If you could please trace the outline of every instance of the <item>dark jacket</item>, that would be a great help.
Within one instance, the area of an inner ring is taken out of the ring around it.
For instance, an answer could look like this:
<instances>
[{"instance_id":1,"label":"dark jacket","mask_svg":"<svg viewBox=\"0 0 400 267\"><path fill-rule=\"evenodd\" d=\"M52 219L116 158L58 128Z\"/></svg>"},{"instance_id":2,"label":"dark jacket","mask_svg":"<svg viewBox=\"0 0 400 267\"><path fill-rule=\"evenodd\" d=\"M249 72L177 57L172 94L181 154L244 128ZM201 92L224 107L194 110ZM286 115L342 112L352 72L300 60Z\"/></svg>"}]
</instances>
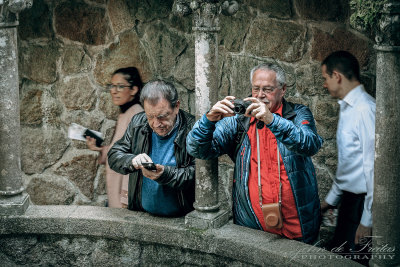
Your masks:
<instances>
[{"instance_id":1,"label":"dark jacket","mask_svg":"<svg viewBox=\"0 0 400 267\"><path fill-rule=\"evenodd\" d=\"M283 118L273 113L274 119L268 126L277 139L278 145L294 196L304 242L309 243L315 240L319 232L320 220L320 205L315 170L311 158L321 147L323 140L317 133L314 120L310 110L306 106L287 102L283 100ZM250 119L242 115L231 117L225 118L216 123L210 121L204 116L197 122L187 138L187 144L188 152L196 158L207 159L215 158L223 154L228 154L235 163L233 192L232 192L234 223L262 231L261 226L253 210L250 202L248 185L251 149L248 133Z\"/></svg>"},{"instance_id":2,"label":"dark jacket","mask_svg":"<svg viewBox=\"0 0 400 267\"><path fill-rule=\"evenodd\" d=\"M141 112L133 117L123 137L115 143L108 153L108 161L110 168L119 173L124 174L129 174L128 205L128 209L144 211L141 204L141 193L143 177L141 170L135 170L132 164L132 159L139 154L145 153L148 154L151 150L151 138L152 130L150 127L145 113ZM187 153L186 146L186 137L194 123L194 117L185 111L179 110L179 121L178 132L174 142L176 166L164 166L164 173L156 180L159 184L171 187L177 190L179 202L185 214L193 210L195 175L195 159Z\"/></svg>"}]
</instances>

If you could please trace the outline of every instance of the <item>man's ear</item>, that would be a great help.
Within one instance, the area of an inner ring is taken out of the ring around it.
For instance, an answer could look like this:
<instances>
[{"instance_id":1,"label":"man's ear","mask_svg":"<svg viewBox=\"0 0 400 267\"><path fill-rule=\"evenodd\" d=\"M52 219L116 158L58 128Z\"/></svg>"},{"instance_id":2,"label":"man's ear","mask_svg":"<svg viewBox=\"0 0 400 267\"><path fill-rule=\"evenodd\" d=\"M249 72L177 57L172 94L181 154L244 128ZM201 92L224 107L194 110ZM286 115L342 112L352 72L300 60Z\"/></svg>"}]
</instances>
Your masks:
<instances>
[{"instance_id":1,"label":"man's ear","mask_svg":"<svg viewBox=\"0 0 400 267\"><path fill-rule=\"evenodd\" d=\"M342 74L335 70L332 72L332 77L334 77L338 83L341 83L343 76L342 78Z\"/></svg>"},{"instance_id":2,"label":"man's ear","mask_svg":"<svg viewBox=\"0 0 400 267\"><path fill-rule=\"evenodd\" d=\"M175 108L179 109L180 105L180 101L178 100L177 100Z\"/></svg>"},{"instance_id":3,"label":"man's ear","mask_svg":"<svg viewBox=\"0 0 400 267\"><path fill-rule=\"evenodd\" d=\"M285 83L282 87L282 96L284 96L286 92L287 86Z\"/></svg>"}]
</instances>

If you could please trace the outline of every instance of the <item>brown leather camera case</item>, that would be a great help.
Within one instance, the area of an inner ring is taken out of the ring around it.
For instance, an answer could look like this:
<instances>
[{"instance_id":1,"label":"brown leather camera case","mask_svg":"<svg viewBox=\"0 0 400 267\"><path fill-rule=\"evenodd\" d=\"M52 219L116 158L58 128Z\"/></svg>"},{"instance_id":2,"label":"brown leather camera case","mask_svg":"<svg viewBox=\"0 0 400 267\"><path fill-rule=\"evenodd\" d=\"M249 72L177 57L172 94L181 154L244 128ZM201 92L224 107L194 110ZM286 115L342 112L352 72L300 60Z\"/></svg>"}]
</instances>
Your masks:
<instances>
[{"instance_id":1,"label":"brown leather camera case","mask_svg":"<svg viewBox=\"0 0 400 267\"><path fill-rule=\"evenodd\" d=\"M282 214L281 213L280 204L278 203L271 203L269 204L263 204L262 206L262 210L267 230L268 229L278 229L282 228L283 224Z\"/></svg>"}]
</instances>

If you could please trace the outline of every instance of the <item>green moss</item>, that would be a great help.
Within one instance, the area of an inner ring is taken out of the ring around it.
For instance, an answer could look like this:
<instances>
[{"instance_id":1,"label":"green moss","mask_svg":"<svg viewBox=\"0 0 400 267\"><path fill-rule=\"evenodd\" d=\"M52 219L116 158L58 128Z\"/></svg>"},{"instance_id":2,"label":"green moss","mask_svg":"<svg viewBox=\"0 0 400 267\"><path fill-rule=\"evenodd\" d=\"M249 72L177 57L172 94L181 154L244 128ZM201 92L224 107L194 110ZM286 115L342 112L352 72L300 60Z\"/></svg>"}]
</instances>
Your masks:
<instances>
[{"instance_id":1,"label":"green moss","mask_svg":"<svg viewBox=\"0 0 400 267\"><path fill-rule=\"evenodd\" d=\"M354 28L358 29L360 28L367 31L374 30L376 27L379 21L383 7L387 0L350 0L350 6L353 13L350 18L350 23Z\"/></svg>"}]
</instances>

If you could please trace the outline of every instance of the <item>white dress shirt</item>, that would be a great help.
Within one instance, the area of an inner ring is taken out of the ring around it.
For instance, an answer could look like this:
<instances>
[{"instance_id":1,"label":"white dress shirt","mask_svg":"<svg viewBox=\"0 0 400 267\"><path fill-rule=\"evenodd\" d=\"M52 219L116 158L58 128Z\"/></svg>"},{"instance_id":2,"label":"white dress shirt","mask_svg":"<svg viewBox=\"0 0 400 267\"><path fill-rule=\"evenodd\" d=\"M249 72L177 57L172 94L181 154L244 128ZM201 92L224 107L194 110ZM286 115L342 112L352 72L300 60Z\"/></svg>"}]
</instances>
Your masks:
<instances>
[{"instance_id":1,"label":"white dress shirt","mask_svg":"<svg viewBox=\"0 0 400 267\"><path fill-rule=\"evenodd\" d=\"M365 92L363 85L359 85L353 89L345 96L343 100L339 100L340 110L338 126L336 138L338 150L338 163L336 177L328 194L325 200L328 204L336 206L340 199L343 191L345 191L357 194L367 193L364 203L364 207L360 223L367 227L372 227L372 214L371 214L373 195L374 164L375 140L375 116L376 108L375 99Z\"/></svg>"}]
</instances>

